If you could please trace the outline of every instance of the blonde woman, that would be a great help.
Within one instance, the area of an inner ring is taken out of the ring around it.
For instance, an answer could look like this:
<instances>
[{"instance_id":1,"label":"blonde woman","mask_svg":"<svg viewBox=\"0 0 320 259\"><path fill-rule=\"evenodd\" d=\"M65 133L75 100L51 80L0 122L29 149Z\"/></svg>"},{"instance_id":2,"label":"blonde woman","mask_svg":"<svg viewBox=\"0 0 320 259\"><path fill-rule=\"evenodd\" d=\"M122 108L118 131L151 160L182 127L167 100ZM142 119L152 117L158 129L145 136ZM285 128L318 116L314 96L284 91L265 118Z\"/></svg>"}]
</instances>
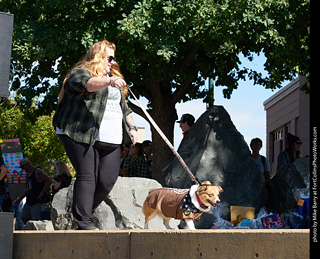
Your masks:
<instances>
[{"instance_id":1,"label":"blonde woman","mask_svg":"<svg viewBox=\"0 0 320 259\"><path fill-rule=\"evenodd\" d=\"M118 177L120 165L120 145L129 141L135 145L137 138L137 129L131 116L132 112L125 102L123 90L127 85L120 72L119 67L115 60L115 45L105 40L93 44L84 58L73 68L65 79L63 89L59 96L59 103L53 119L53 124L71 162L77 173L74 186L73 207L73 214L79 229L88 230L97 230L92 215L94 210L112 189Z\"/></svg>"},{"instance_id":2,"label":"blonde woman","mask_svg":"<svg viewBox=\"0 0 320 259\"><path fill-rule=\"evenodd\" d=\"M56 161L54 164L54 169L57 177L57 175L59 175L63 176L65 180L67 185L65 186L69 186L71 182L72 177L70 173L70 171L67 165L64 161Z\"/></svg>"}]
</instances>

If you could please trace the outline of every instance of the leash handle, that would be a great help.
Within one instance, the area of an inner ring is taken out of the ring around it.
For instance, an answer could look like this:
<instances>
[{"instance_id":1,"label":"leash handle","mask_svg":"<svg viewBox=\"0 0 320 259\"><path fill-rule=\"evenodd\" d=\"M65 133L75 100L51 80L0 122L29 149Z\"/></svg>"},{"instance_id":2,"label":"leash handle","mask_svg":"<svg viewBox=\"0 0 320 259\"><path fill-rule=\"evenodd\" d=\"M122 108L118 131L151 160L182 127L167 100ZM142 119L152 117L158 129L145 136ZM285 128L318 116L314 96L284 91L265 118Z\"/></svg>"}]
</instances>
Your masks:
<instances>
[{"instance_id":1,"label":"leash handle","mask_svg":"<svg viewBox=\"0 0 320 259\"><path fill-rule=\"evenodd\" d=\"M156 130L175 155L176 156L183 167L187 172L192 180L200 185L200 181L194 176L190 169L187 165L183 159L176 150L168 139L149 114L142 105L129 87L128 88L129 90L132 95L139 105L140 107L151 123Z\"/></svg>"}]
</instances>

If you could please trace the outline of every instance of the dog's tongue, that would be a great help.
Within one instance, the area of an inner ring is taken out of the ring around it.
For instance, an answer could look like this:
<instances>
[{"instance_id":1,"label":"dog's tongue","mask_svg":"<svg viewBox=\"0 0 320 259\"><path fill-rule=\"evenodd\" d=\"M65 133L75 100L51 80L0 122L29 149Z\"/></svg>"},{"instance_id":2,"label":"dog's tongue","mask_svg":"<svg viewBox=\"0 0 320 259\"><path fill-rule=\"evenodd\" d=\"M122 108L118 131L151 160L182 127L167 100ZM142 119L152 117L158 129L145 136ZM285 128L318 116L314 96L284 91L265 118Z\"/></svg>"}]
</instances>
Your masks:
<instances>
[{"instance_id":1,"label":"dog's tongue","mask_svg":"<svg viewBox=\"0 0 320 259\"><path fill-rule=\"evenodd\" d=\"M213 206L211 207L217 207L217 204L212 203L210 200L206 200Z\"/></svg>"}]
</instances>

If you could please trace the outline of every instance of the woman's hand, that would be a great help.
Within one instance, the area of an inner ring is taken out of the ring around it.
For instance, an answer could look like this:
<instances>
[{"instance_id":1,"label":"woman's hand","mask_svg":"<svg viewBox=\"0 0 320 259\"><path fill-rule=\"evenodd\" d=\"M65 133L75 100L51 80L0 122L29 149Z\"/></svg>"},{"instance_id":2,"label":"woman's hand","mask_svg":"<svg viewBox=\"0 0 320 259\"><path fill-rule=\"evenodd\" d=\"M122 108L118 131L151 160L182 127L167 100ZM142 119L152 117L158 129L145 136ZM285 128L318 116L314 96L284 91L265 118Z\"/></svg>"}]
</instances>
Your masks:
<instances>
[{"instance_id":1,"label":"woman's hand","mask_svg":"<svg viewBox=\"0 0 320 259\"><path fill-rule=\"evenodd\" d=\"M119 77L114 77L116 78L111 78L111 86L117 88L117 89L121 89L121 88L126 86L127 85L125 81L124 79L123 81L123 79Z\"/></svg>"},{"instance_id":2,"label":"woman's hand","mask_svg":"<svg viewBox=\"0 0 320 259\"><path fill-rule=\"evenodd\" d=\"M131 113L127 115L126 118L127 125L129 126L129 131L130 135L132 138L133 144L135 145L138 139L138 135L137 128L133 125L135 125L132 117L132 114Z\"/></svg>"},{"instance_id":3,"label":"woman's hand","mask_svg":"<svg viewBox=\"0 0 320 259\"><path fill-rule=\"evenodd\" d=\"M129 131L131 138L132 136L133 145L135 145L137 141L138 137L138 134L136 130L131 130Z\"/></svg>"},{"instance_id":4,"label":"woman's hand","mask_svg":"<svg viewBox=\"0 0 320 259\"><path fill-rule=\"evenodd\" d=\"M121 89L122 87L127 85L125 81L122 78L118 77L112 77L107 76L103 77L93 77L88 80L86 86L86 88L88 92L95 92L107 87L111 86L117 88L117 89Z\"/></svg>"}]
</instances>

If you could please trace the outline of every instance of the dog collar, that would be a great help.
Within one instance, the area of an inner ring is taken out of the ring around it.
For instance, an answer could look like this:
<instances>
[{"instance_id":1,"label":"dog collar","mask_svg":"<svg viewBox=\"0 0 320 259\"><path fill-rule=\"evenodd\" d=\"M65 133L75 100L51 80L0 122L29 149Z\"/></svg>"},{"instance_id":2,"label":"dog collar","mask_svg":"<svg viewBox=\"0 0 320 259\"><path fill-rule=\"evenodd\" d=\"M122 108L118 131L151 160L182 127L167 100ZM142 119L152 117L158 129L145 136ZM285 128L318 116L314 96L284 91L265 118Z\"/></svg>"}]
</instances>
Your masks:
<instances>
[{"instance_id":1,"label":"dog collar","mask_svg":"<svg viewBox=\"0 0 320 259\"><path fill-rule=\"evenodd\" d=\"M196 192L196 197L199 204L201 208L205 209L208 208L201 200L197 193Z\"/></svg>"},{"instance_id":2,"label":"dog collar","mask_svg":"<svg viewBox=\"0 0 320 259\"><path fill-rule=\"evenodd\" d=\"M191 200L190 193L188 192L184 197L180 206L180 210L181 208L185 213L187 212L198 213L202 212L197 208L195 207ZM186 213L185 215L187 215Z\"/></svg>"}]
</instances>

